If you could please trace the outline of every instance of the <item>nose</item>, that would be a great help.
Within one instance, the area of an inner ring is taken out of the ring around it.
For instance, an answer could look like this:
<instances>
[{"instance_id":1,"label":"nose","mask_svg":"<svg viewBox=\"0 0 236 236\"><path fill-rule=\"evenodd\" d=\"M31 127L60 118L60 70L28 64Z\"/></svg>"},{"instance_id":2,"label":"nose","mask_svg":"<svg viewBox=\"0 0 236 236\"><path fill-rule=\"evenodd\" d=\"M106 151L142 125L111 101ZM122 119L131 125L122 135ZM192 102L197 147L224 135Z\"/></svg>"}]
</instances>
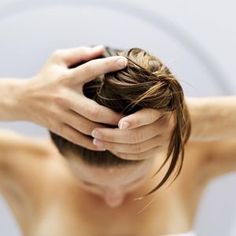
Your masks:
<instances>
[{"instance_id":1,"label":"nose","mask_svg":"<svg viewBox=\"0 0 236 236\"><path fill-rule=\"evenodd\" d=\"M107 190L105 193L105 199L104 199L106 203L109 207L114 208L119 206L123 204L125 194L120 190Z\"/></svg>"}]
</instances>

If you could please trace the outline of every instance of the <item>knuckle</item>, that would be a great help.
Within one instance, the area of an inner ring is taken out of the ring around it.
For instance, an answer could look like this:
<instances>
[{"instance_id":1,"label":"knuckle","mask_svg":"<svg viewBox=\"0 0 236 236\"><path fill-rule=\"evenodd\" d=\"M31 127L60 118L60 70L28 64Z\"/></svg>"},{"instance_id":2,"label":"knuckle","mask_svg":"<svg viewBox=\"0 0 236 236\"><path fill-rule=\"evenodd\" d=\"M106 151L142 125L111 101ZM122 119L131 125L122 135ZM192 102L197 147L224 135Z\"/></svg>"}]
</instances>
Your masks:
<instances>
[{"instance_id":1,"label":"knuckle","mask_svg":"<svg viewBox=\"0 0 236 236\"><path fill-rule=\"evenodd\" d=\"M57 59L61 57L63 53L63 50L62 49L58 49L56 50L52 53L52 57L53 59Z\"/></svg>"},{"instance_id":2,"label":"knuckle","mask_svg":"<svg viewBox=\"0 0 236 236\"><path fill-rule=\"evenodd\" d=\"M62 70L58 73L57 78L59 81L63 81L69 77L69 73L65 70Z\"/></svg>"},{"instance_id":3,"label":"knuckle","mask_svg":"<svg viewBox=\"0 0 236 236\"><path fill-rule=\"evenodd\" d=\"M78 49L82 55L83 54L88 53L91 49L92 48L86 47L79 47Z\"/></svg>"},{"instance_id":4,"label":"knuckle","mask_svg":"<svg viewBox=\"0 0 236 236\"><path fill-rule=\"evenodd\" d=\"M134 117L136 115L129 117L128 124L129 122L130 127L139 127L143 125L143 123L142 119L139 119L141 118L137 115L138 116Z\"/></svg>"},{"instance_id":5,"label":"knuckle","mask_svg":"<svg viewBox=\"0 0 236 236\"><path fill-rule=\"evenodd\" d=\"M92 107L93 108L88 108L88 113L93 120L96 121L98 120L100 113L99 109Z\"/></svg>"},{"instance_id":6,"label":"knuckle","mask_svg":"<svg viewBox=\"0 0 236 236\"><path fill-rule=\"evenodd\" d=\"M93 68L91 62L87 62L89 63L86 63L83 69L85 74L92 75L93 75Z\"/></svg>"},{"instance_id":7,"label":"knuckle","mask_svg":"<svg viewBox=\"0 0 236 236\"><path fill-rule=\"evenodd\" d=\"M54 97L54 103L60 106L65 106L67 104L66 100L64 96L58 93L58 95L57 93Z\"/></svg>"},{"instance_id":8,"label":"knuckle","mask_svg":"<svg viewBox=\"0 0 236 236\"><path fill-rule=\"evenodd\" d=\"M102 130L99 130L99 135L98 135L101 140L109 142L113 142L114 140L113 134L111 132L111 135L109 130L108 132L103 130L104 129L100 129ZM104 128L104 126L100 126L100 127L96 124L92 126L91 127L92 131L98 129L96 128Z\"/></svg>"},{"instance_id":9,"label":"knuckle","mask_svg":"<svg viewBox=\"0 0 236 236\"><path fill-rule=\"evenodd\" d=\"M67 128L65 124L63 123L59 124L58 123L57 130L58 134L62 135L63 134L67 133ZM67 136L69 136L68 134Z\"/></svg>"},{"instance_id":10,"label":"knuckle","mask_svg":"<svg viewBox=\"0 0 236 236\"><path fill-rule=\"evenodd\" d=\"M91 135L92 131L94 130L95 126L91 124L86 124L88 125L81 126L82 132L87 135Z\"/></svg>"},{"instance_id":11,"label":"knuckle","mask_svg":"<svg viewBox=\"0 0 236 236\"><path fill-rule=\"evenodd\" d=\"M54 121L59 120L58 117L58 112L59 112L57 107L56 106L52 106L50 110L51 111L48 111L47 115L47 119L50 125L53 125L53 122L56 122Z\"/></svg>"},{"instance_id":12,"label":"knuckle","mask_svg":"<svg viewBox=\"0 0 236 236\"><path fill-rule=\"evenodd\" d=\"M69 131L68 137L72 143L76 144L77 142L78 144L78 140L80 140L81 147L82 146L84 146L83 142L84 143L82 139L79 139L78 138L78 134L77 136L76 132L72 131L70 133Z\"/></svg>"}]
</instances>

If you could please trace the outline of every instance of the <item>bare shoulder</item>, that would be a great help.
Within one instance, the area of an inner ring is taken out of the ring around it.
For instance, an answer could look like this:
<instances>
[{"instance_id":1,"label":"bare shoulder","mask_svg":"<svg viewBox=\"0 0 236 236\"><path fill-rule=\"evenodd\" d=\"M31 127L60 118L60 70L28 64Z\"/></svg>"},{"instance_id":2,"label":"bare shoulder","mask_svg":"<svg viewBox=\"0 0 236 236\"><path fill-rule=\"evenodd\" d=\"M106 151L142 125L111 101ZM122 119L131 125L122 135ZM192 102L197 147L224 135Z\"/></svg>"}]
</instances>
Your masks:
<instances>
[{"instance_id":1,"label":"bare shoulder","mask_svg":"<svg viewBox=\"0 0 236 236\"><path fill-rule=\"evenodd\" d=\"M37 212L43 197L44 191L50 181L49 176L50 176L49 163L52 162L52 158L56 158L59 156L56 149L49 139L41 137L34 137L26 136L11 130L0 130L0 193L4 198L12 210L15 217L22 228L28 227L28 222L32 222L32 216Z\"/></svg>"},{"instance_id":2,"label":"bare shoulder","mask_svg":"<svg viewBox=\"0 0 236 236\"><path fill-rule=\"evenodd\" d=\"M8 200L17 196L17 200L21 195L27 196L44 188L49 182L53 180L53 174L60 172L63 168L63 159L56 148L50 140L49 138L41 137L31 137L20 134L13 131L4 131L0 130L0 148L1 152L0 157L0 189L1 193L5 193L5 197L8 196Z\"/></svg>"},{"instance_id":3,"label":"bare shoulder","mask_svg":"<svg viewBox=\"0 0 236 236\"><path fill-rule=\"evenodd\" d=\"M41 144L46 141L45 140L44 138L36 137L32 137L24 135L12 130L1 129L0 132L0 140L1 156L12 153L17 150L18 151L25 150L23 151L32 150L46 152L47 148L46 146Z\"/></svg>"},{"instance_id":4,"label":"bare shoulder","mask_svg":"<svg viewBox=\"0 0 236 236\"><path fill-rule=\"evenodd\" d=\"M30 167L34 166L34 163L38 162L42 162L48 159L59 155L56 149L49 139L42 137L32 137L21 134L11 130L2 130L1 128L0 133L0 176L8 175L19 172L25 173L24 168L30 170Z\"/></svg>"}]
</instances>

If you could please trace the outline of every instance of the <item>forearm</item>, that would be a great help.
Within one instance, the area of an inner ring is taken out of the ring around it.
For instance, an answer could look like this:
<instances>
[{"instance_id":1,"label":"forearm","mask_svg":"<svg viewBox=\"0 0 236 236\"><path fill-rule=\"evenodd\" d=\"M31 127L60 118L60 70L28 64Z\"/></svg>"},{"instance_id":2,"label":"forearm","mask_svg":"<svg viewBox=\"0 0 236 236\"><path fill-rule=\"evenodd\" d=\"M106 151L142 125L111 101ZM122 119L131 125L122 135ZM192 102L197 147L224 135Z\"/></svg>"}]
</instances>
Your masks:
<instances>
[{"instance_id":1,"label":"forearm","mask_svg":"<svg viewBox=\"0 0 236 236\"><path fill-rule=\"evenodd\" d=\"M21 79L4 79L0 78L0 121L9 121L22 120L24 116L24 110L23 112L24 105L21 101L21 96L24 92L27 80Z\"/></svg>"},{"instance_id":2,"label":"forearm","mask_svg":"<svg viewBox=\"0 0 236 236\"><path fill-rule=\"evenodd\" d=\"M228 96L224 97L217 97L195 98L186 98L187 103L190 113L192 124L192 132L190 138L192 140L218 140L230 138L236 138L236 96Z\"/></svg>"}]
</instances>

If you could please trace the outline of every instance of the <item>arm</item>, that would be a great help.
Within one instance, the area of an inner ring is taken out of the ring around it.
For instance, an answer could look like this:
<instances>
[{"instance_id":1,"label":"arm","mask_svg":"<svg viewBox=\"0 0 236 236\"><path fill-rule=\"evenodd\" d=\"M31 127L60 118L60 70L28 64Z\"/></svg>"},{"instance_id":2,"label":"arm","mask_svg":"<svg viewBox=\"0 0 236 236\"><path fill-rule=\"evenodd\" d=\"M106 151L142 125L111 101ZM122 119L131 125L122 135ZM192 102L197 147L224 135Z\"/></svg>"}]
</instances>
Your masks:
<instances>
[{"instance_id":1,"label":"arm","mask_svg":"<svg viewBox=\"0 0 236 236\"><path fill-rule=\"evenodd\" d=\"M195 140L201 140L205 141L214 140L221 140L233 138L236 138L236 96L228 96L224 97L217 97L195 98L187 98L187 104L190 112L192 123L192 131L190 139L194 141Z\"/></svg>"},{"instance_id":2,"label":"arm","mask_svg":"<svg viewBox=\"0 0 236 236\"><path fill-rule=\"evenodd\" d=\"M173 119L158 119L162 116L160 112L155 112L151 109L144 109L123 118L119 122L119 128L123 121L129 124L128 128L120 130L116 129L96 129L97 133L93 133L94 138L99 139L98 144L115 153L121 149L123 153L119 155L125 159L140 159L152 157L154 153L158 152L159 148L153 150L153 143L151 139L154 133L158 134L158 138L154 140L157 146L165 148L168 143L170 132L173 126ZM189 110L192 124L192 131L190 137L190 141L216 141L236 138L236 96L229 96L227 97L217 97L195 98L186 98L186 102ZM151 140L149 143L144 140ZM124 142L129 144L122 145ZM133 144L133 149L131 145L131 144Z\"/></svg>"},{"instance_id":3,"label":"arm","mask_svg":"<svg viewBox=\"0 0 236 236\"><path fill-rule=\"evenodd\" d=\"M49 58L40 72L31 79L23 80L13 79L9 80L5 79L0 79L0 120L12 121L17 120L21 120L33 122L49 129L53 132L64 137L72 142L80 145L92 150L99 150L88 137L95 127L105 127L100 123L106 123L114 125L117 124L121 116L113 111L96 103L92 100L85 97L83 93L83 85L99 75L124 68L128 60L123 57L117 56L93 60L101 55L104 49L100 47L91 48L81 47L71 49L59 50L55 51ZM74 66L84 61L89 61L79 66Z\"/></svg>"},{"instance_id":4,"label":"arm","mask_svg":"<svg viewBox=\"0 0 236 236\"><path fill-rule=\"evenodd\" d=\"M13 121L20 120L24 119L24 114L23 107L19 102L21 95L23 92L26 85L26 80L22 79L0 79L0 121Z\"/></svg>"}]
</instances>

